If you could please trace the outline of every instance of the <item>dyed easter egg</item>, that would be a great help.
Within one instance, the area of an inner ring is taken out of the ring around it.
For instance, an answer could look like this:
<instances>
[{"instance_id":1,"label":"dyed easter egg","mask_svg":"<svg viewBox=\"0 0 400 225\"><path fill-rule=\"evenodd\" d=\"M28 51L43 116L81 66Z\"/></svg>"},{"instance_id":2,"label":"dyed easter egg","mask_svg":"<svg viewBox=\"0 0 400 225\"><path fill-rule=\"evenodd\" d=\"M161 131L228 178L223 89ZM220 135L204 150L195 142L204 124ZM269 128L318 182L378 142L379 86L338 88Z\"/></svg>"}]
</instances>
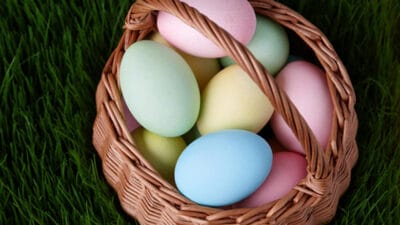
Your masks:
<instances>
[{"instance_id":1,"label":"dyed easter egg","mask_svg":"<svg viewBox=\"0 0 400 225\"><path fill-rule=\"evenodd\" d=\"M156 42L148 40L144 40L136 42L129 47L124 54L121 61L120 72L120 85L123 96L130 111L139 123L148 130L162 136L170 137L179 136L185 133L192 128L195 123L198 116L200 105L200 92L195 78L189 66L181 56L170 48Z\"/></svg>"},{"instance_id":2,"label":"dyed easter egg","mask_svg":"<svg viewBox=\"0 0 400 225\"><path fill-rule=\"evenodd\" d=\"M221 0L217 1L211 0L204 0L200 1L196 0L180 0L194 8L231 34L235 39L244 44L247 44L253 37L256 27L256 18L254 10L247 0ZM158 30L165 39L174 46L191 55L209 58L215 58L225 56L225 52L202 34L176 17L168 13L160 11L157 18L157 22Z\"/></svg>"},{"instance_id":3,"label":"dyed easter egg","mask_svg":"<svg viewBox=\"0 0 400 225\"><path fill-rule=\"evenodd\" d=\"M307 175L307 162L303 155L293 152L278 152L273 154L273 158L272 167L270 173L266 179L260 187L253 193L249 197L238 203L233 206L236 207L258 207L262 205L273 201L279 199L285 195L303 178Z\"/></svg>"},{"instance_id":4,"label":"dyed easter egg","mask_svg":"<svg viewBox=\"0 0 400 225\"><path fill-rule=\"evenodd\" d=\"M204 87L211 78L220 71L221 68L218 59L212 58L204 58L191 55L187 54L183 52L178 49L174 48L175 52L176 50L185 60L191 68L194 74L198 84L200 90L204 88ZM151 41L152 40L158 42L167 46L173 48L158 32L157 32L150 36Z\"/></svg>"},{"instance_id":5,"label":"dyed easter egg","mask_svg":"<svg viewBox=\"0 0 400 225\"><path fill-rule=\"evenodd\" d=\"M174 171L176 162L179 156L183 150L187 145L181 137L166 137L160 136L151 132L141 127L135 130L132 134L136 146L146 160L159 172L162 177L171 183L174 183Z\"/></svg>"},{"instance_id":6,"label":"dyed easter egg","mask_svg":"<svg viewBox=\"0 0 400 225\"><path fill-rule=\"evenodd\" d=\"M275 75L285 64L287 60L289 53L289 40L286 32L283 27L279 24L266 17L257 14L257 21L256 30L254 35L252 39L247 46L249 50L259 61L266 69L271 75ZM230 57L225 57L221 59L221 64L225 67L235 63Z\"/></svg>"},{"instance_id":7,"label":"dyed easter egg","mask_svg":"<svg viewBox=\"0 0 400 225\"><path fill-rule=\"evenodd\" d=\"M255 132L259 131L263 128L270 118L274 110L269 100L250 77L236 63L222 70L212 78L203 90L201 96L201 108L199 117L197 123L197 128L202 135L212 132L225 129L243 129Z\"/></svg>"},{"instance_id":8,"label":"dyed easter egg","mask_svg":"<svg viewBox=\"0 0 400 225\"><path fill-rule=\"evenodd\" d=\"M239 201L245 198L255 191L263 182L270 172L272 159L272 152L267 142L261 137L251 132L243 130L224 130L205 135L197 139L186 147L178 159L175 169L175 179L178 190L185 196L196 203L203 205L216 207L229 205Z\"/></svg>"},{"instance_id":9,"label":"dyed easter egg","mask_svg":"<svg viewBox=\"0 0 400 225\"><path fill-rule=\"evenodd\" d=\"M307 123L313 132L318 142L324 147L327 145L330 134L333 110L333 106L324 72L317 66L305 61L295 61L286 65L276 77L276 82L287 94ZM300 153L305 154L303 148L291 130L280 115L276 113L272 117L270 123L272 129L280 143L287 149L291 149Z\"/></svg>"}]
</instances>

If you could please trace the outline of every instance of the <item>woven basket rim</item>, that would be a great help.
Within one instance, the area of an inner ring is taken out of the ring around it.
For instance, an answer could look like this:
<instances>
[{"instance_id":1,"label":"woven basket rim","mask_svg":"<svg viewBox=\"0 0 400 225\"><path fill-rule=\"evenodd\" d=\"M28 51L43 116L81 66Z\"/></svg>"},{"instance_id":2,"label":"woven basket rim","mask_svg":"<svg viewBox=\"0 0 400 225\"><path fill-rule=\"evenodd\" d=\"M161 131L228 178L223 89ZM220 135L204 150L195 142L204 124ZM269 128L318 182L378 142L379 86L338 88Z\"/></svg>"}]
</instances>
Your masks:
<instances>
[{"instance_id":1,"label":"woven basket rim","mask_svg":"<svg viewBox=\"0 0 400 225\"><path fill-rule=\"evenodd\" d=\"M93 127L93 143L102 161L103 172L108 182L117 193L123 209L142 224L254 224L277 223L318 224L330 221L336 213L337 205L340 197L348 187L351 177L351 170L358 159L358 151L355 139L358 124L355 109L355 94L349 77L345 68L330 42L320 30L299 14L280 3L270 0L249 0L257 13L268 17L297 34L314 53L326 75L334 110L330 142L326 149L322 149L295 107L275 83L272 77L245 47L199 12L178 0L140 0L133 3L125 19L124 32L118 44L106 64L96 91L96 100L97 114ZM193 26L228 52L231 57L245 70L267 96L281 115L288 120L306 151L308 170L307 177L300 181L293 190L280 199L257 208L242 208L225 210L200 206L181 196L174 187L162 179L150 164L140 155L124 123L123 109L119 84L119 65L124 52L133 42L146 38L155 28L155 13L160 10L167 11Z\"/></svg>"}]
</instances>

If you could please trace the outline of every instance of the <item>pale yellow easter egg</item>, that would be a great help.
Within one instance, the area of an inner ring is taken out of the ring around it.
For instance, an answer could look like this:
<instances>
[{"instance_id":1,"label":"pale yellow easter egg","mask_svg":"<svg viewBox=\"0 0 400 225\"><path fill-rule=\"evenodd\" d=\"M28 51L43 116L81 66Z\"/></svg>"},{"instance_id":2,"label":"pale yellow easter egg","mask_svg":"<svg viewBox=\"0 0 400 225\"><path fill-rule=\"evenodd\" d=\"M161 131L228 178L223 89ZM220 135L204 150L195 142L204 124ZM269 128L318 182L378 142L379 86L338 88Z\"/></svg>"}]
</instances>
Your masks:
<instances>
[{"instance_id":1,"label":"pale yellow easter egg","mask_svg":"<svg viewBox=\"0 0 400 225\"><path fill-rule=\"evenodd\" d=\"M195 76L199 86L200 90L202 90L210 79L220 71L221 69L218 59L214 58L203 58L187 54L173 47L172 47L157 31L150 36L150 40L152 40L172 48L182 56L191 68Z\"/></svg>"},{"instance_id":2,"label":"pale yellow easter egg","mask_svg":"<svg viewBox=\"0 0 400 225\"><path fill-rule=\"evenodd\" d=\"M200 114L197 123L197 128L202 135L212 132L225 129L243 129L258 133L268 122L274 110L269 100L241 67L236 64L224 68L208 82L202 93Z\"/></svg>"},{"instance_id":3,"label":"pale yellow easter egg","mask_svg":"<svg viewBox=\"0 0 400 225\"><path fill-rule=\"evenodd\" d=\"M174 171L176 162L179 156L183 150L186 146L185 141L180 137L166 137L160 136L151 132L147 130L140 126L131 133L137 148L150 164L159 172L161 176L172 184L174 183Z\"/></svg>"}]
</instances>

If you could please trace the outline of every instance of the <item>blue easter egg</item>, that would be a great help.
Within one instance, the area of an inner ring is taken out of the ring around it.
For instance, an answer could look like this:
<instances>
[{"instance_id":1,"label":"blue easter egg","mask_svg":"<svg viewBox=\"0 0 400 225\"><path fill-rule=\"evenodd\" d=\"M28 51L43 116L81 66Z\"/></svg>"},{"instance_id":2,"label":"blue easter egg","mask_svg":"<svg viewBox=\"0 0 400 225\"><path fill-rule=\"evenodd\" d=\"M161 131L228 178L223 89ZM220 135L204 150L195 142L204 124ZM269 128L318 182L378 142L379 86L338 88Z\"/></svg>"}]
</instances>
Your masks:
<instances>
[{"instance_id":1,"label":"blue easter egg","mask_svg":"<svg viewBox=\"0 0 400 225\"><path fill-rule=\"evenodd\" d=\"M175 169L175 180L177 187L182 194L191 200L202 205L214 207L229 205L244 199L252 193L261 185L268 175L271 169L272 163L272 152L270 146L263 138L256 134L245 130L232 129L210 133L197 139L185 148L185 149L178 159Z\"/></svg>"}]
</instances>

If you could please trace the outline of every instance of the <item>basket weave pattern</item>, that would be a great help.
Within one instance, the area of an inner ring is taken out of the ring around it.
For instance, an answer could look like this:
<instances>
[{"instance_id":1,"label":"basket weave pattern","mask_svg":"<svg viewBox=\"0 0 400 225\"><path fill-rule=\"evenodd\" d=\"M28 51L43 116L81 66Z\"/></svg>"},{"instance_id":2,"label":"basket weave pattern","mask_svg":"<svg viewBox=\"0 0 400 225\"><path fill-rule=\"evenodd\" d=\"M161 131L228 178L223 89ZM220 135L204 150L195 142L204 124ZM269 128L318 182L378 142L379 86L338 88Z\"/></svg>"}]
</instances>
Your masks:
<instances>
[{"instance_id":1,"label":"basket weave pattern","mask_svg":"<svg viewBox=\"0 0 400 225\"><path fill-rule=\"evenodd\" d=\"M177 0L139 0L133 4L126 17L123 34L118 45L111 55L104 68L96 93L97 116L93 126L93 143L101 159L105 178L117 193L123 209L142 224L319 224L329 222L335 214L340 197L348 187L352 169L358 157L357 145L355 140L358 122L354 107L355 101L355 94L346 70L329 41L320 30L297 13L283 5L271 0L249 0L253 7L258 14L267 16L298 35L315 54L325 73L334 109L330 139L325 150L319 145L307 124L287 96L275 83L273 78L245 47L196 10ZM135 145L125 124L119 81L119 66L125 50L133 43L144 38L156 29L155 18L157 11L166 11L176 16L202 33L226 51L249 75L270 100L278 114L279 112L296 135L305 150L308 164L306 178L302 179L290 192L280 199L256 208L223 209L211 208L197 205L178 193L175 187L162 179L154 169L140 154Z\"/></svg>"}]
</instances>

